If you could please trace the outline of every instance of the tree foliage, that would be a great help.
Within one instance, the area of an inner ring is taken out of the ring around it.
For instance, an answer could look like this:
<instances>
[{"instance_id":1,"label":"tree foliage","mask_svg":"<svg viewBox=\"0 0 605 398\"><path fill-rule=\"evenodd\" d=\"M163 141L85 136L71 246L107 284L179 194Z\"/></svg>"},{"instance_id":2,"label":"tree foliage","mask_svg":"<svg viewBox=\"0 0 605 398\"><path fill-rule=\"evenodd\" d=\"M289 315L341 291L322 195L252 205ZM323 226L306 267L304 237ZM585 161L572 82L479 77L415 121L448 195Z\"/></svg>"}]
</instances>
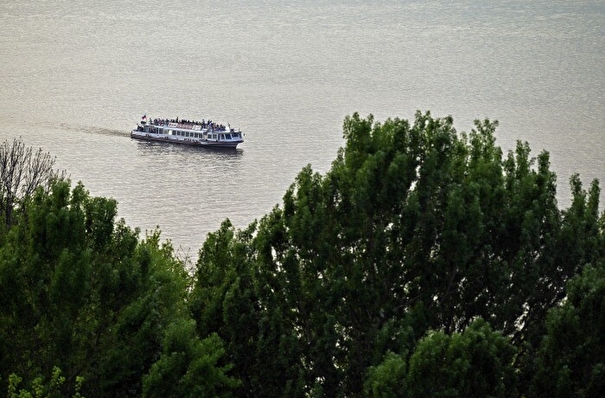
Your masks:
<instances>
[{"instance_id":1,"label":"tree foliage","mask_svg":"<svg viewBox=\"0 0 605 398\"><path fill-rule=\"evenodd\" d=\"M263 397L536 396L602 396L604 363L602 310L605 217L599 214L600 188L596 180L585 190L578 175L570 176L571 207L560 210L556 198L556 182L547 151L532 157L529 144L520 142L506 154L496 144L496 121L477 121L469 133L457 133L451 117L437 118L418 112L412 122L396 118L377 123L371 115L364 119L355 114L343 120L345 144L324 176L305 166L283 196L283 203L244 229L237 229L227 220L205 240L191 275L156 229L142 238L122 220L116 221L117 204L113 199L91 197L81 184L73 185L50 172L51 158L31 154L18 143L0 148L2 188L0 255L0 396L213 396ZM11 170L30 171L41 178L36 183Z\"/></svg>"},{"instance_id":2,"label":"tree foliage","mask_svg":"<svg viewBox=\"0 0 605 398\"><path fill-rule=\"evenodd\" d=\"M19 389L19 386L23 380L22 378L15 374L9 375L8 398L52 398L62 396L61 388L65 382L65 378L62 374L60 369L54 366L50 380L45 383L42 377L36 377L31 384L31 390ZM74 386L73 392L70 396L74 398L83 398L80 391L83 381L83 377L77 377Z\"/></svg>"},{"instance_id":3,"label":"tree foliage","mask_svg":"<svg viewBox=\"0 0 605 398\"><path fill-rule=\"evenodd\" d=\"M556 176L551 170L547 151L531 158L529 144L520 142L506 157L495 143L496 122L477 120L471 133L456 133L452 118L434 118L429 114L417 113L414 122L390 118L382 124L354 115L344 120L345 145L325 176L313 172L310 166L303 169L283 198L283 204L244 231L236 231L227 223L207 240L200 253L191 308L201 334L217 333L225 341L226 355L234 364L233 372L244 381L241 396L319 395L335 397L382 391L378 381L388 365L403 374L419 340L431 330L442 331L431 336L472 336L475 319L481 318L510 341L518 355L505 354L518 365L520 391L526 390L533 367L527 361L543 336L545 314L565 297L565 283L586 265L603 255L598 213L598 183L585 193L577 176L572 177L573 207L561 212L556 202ZM496 395L509 395L508 384L503 387ZM394 356L382 363L388 351Z\"/></svg>"},{"instance_id":4,"label":"tree foliage","mask_svg":"<svg viewBox=\"0 0 605 398\"><path fill-rule=\"evenodd\" d=\"M167 331L162 345L163 351L162 357L152 365L150 372L143 378L143 397L224 397L229 396L230 390L239 386L239 381L225 374L232 367L228 365L221 366L220 361L224 353L221 341L215 333L202 341L196 336L195 321L180 321L171 325Z\"/></svg>"},{"instance_id":5,"label":"tree foliage","mask_svg":"<svg viewBox=\"0 0 605 398\"><path fill-rule=\"evenodd\" d=\"M186 303L190 280L182 264L176 260L170 243L160 244L159 231L154 231L143 240L138 237L139 232L126 226L122 220L116 222L117 206L113 199L91 197L80 183L72 189L69 180L55 180L48 191L41 188L23 203L24 208L4 237L0 253L0 377L6 384L11 373L23 381L23 391L40 391L41 379L53 380L55 367L62 369L61 383L51 387L52 396L66 396L78 386L86 397L104 396L123 397L143 394L143 379L156 363L165 364L173 353L164 343L179 325L191 323ZM211 370L223 352L209 343L201 344L195 335L190 333L181 337L181 344L194 346L195 354L179 364L212 377L202 382L209 390L217 383L224 392L236 383L222 373L229 369L221 366ZM213 359L202 366L198 357L203 354ZM182 368L167 369L164 365L164 373L181 372ZM221 343L215 338L212 343Z\"/></svg>"},{"instance_id":6,"label":"tree foliage","mask_svg":"<svg viewBox=\"0 0 605 398\"><path fill-rule=\"evenodd\" d=\"M409 371L406 378L408 389L406 397L513 397L518 395L516 376L513 361L516 351L507 339L498 332L494 332L484 320L477 320L462 332L449 335L443 332L431 333L420 341L409 362Z\"/></svg>"},{"instance_id":7,"label":"tree foliage","mask_svg":"<svg viewBox=\"0 0 605 398\"><path fill-rule=\"evenodd\" d=\"M600 397L605 391L605 268L602 262L595 266L588 266L569 282L567 299L562 306L553 308L547 318L547 332L541 344L536 358L537 370L532 386L532 394L538 396L565 397L573 396L586 397Z\"/></svg>"}]
</instances>

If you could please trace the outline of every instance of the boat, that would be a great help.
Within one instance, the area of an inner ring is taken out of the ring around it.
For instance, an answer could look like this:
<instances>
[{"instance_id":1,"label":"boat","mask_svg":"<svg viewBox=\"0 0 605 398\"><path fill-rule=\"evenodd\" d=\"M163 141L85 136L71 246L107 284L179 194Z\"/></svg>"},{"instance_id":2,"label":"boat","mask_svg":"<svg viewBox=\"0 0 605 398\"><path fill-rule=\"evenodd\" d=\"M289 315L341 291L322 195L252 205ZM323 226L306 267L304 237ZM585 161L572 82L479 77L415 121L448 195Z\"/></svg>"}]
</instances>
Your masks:
<instances>
[{"instance_id":1,"label":"boat","mask_svg":"<svg viewBox=\"0 0 605 398\"><path fill-rule=\"evenodd\" d=\"M167 142L195 146L214 148L236 148L237 145L244 142L241 130L235 130L228 125L226 126L216 123L211 120L193 121L188 120L148 118L145 114L141 119L136 128L132 130L130 134L131 138L149 141Z\"/></svg>"}]
</instances>

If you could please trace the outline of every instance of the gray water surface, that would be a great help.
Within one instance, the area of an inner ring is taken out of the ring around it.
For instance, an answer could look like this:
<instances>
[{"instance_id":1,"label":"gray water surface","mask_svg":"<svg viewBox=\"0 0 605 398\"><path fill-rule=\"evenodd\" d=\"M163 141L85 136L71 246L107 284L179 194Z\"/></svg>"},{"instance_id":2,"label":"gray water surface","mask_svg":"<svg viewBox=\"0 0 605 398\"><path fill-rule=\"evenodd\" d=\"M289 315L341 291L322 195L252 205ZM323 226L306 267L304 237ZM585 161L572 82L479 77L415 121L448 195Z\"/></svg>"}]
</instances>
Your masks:
<instances>
[{"instance_id":1,"label":"gray water surface","mask_svg":"<svg viewBox=\"0 0 605 398\"><path fill-rule=\"evenodd\" d=\"M412 119L416 110L430 110L434 116L452 115L458 131L469 131L474 119L499 119L498 143L507 151L520 139L529 142L535 155L545 148L551 153L552 169L558 173L560 207L569 206L568 177L577 171L587 186L593 177L605 181L605 160L601 153L605 143L605 1L377 1L268 0L250 1L147 0L90 2L64 1L3 1L0 5L0 140L22 137L28 146L40 147L57 157L57 166L68 171L73 181L81 180L92 195L114 197L119 203L119 213L130 226L149 230L159 226L163 237L194 257L208 232L215 231L226 217L241 228L272 210L302 167L310 163L320 173L328 170L342 142L342 120L357 110L362 116L373 113L378 121L392 116ZM246 141L237 151L219 152L134 141L127 134L144 113L151 117L211 119L243 129Z\"/></svg>"}]
</instances>

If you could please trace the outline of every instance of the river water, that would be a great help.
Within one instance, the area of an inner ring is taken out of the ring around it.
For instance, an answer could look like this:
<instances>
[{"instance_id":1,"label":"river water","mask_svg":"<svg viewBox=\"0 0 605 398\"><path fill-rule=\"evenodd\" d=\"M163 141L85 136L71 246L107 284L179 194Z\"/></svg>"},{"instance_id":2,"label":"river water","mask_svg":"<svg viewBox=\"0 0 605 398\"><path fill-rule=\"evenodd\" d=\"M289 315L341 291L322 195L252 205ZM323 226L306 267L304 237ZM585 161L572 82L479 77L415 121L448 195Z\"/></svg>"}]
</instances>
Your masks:
<instances>
[{"instance_id":1,"label":"river water","mask_svg":"<svg viewBox=\"0 0 605 398\"><path fill-rule=\"evenodd\" d=\"M86 2L71 0L0 1L0 141L21 137L28 146L39 147L55 156L57 167L67 170L73 181L82 181L92 195L116 198L120 214L130 226L150 230L159 225L164 239L170 239L181 255L195 257L207 233L216 230L226 217L240 228L265 215L277 204L302 167L310 163L317 172L326 173L342 143L342 119L355 112L381 120L391 116L412 119L416 110L429 111L435 116L452 115L458 131L469 131L475 118L498 119L497 142L507 151L520 139L529 142L535 154L546 148L551 154L552 169L558 174L559 206L569 206L568 177L579 172L586 185L595 177L605 182L605 33L605 1L364 0L220 0L145 0ZM134 141L127 135L143 114L156 117L216 120L244 130L246 142L235 151L219 152Z\"/></svg>"}]
</instances>

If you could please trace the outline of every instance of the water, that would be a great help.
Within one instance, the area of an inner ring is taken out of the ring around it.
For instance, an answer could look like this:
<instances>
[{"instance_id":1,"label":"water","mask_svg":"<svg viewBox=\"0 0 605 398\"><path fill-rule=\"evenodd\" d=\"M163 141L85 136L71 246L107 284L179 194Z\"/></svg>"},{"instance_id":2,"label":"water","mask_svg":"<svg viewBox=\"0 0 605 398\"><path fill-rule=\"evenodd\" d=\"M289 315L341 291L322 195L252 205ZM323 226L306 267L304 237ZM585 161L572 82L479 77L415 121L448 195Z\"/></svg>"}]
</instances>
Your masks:
<instances>
[{"instance_id":1,"label":"water","mask_svg":"<svg viewBox=\"0 0 605 398\"><path fill-rule=\"evenodd\" d=\"M302 167L310 163L317 172L326 172L342 143L342 118L356 111L363 116L412 118L416 110L430 110L434 116L453 115L458 130L469 131L475 118L499 119L498 143L508 151L519 138L529 142L535 154L546 148L559 178L559 204L569 206L568 176L578 171L587 185L593 177L605 181L605 159L600 153L605 144L605 1L451 1L305 0L212 1L108 0L99 5L76 1L4 1L0 5L0 141L21 136L27 145L50 151L75 182L81 179L92 195L114 197L119 203L119 213L130 226L150 230L158 226L183 254L195 257L207 233L216 230L226 217L241 228L272 210ZM235 152L216 152L133 141L127 134L144 113L151 117L209 118L240 128L246 133L246 142Z\"/></svg>"}]
</instances>

